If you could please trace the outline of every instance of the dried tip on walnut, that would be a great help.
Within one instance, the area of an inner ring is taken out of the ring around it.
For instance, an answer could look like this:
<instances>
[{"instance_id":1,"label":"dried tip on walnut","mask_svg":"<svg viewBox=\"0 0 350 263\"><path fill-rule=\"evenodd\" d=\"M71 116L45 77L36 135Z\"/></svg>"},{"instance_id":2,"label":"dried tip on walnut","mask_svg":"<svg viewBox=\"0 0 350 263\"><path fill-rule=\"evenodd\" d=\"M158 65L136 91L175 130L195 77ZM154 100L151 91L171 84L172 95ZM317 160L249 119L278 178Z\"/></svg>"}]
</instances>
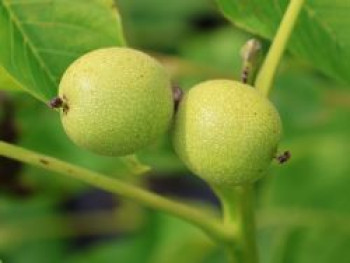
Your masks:
<instances>
[{"instance_id":1,"label":"dried tip on walnut","mask_svg":"<svg viewBox=\"0 0 350 263\"><path fill-rule=\"evenodd\" d=\"M60 97L56 97L52 99L48 102L48 106L53 109L61 108L63 105L63 101Z\"/></svg>"},{"instance_id":2,"label":"dried tip on walnut","mask_svg":"<svg viewBox=\"0 0 350 263\"><path fill-rule=\"evenodd\" d=\"M279 164L283 164L289 161L291 157L291 155L290 151L285 151L280 155L276 156L275 158L278 162Z\"/></svg>"}]
</instances>

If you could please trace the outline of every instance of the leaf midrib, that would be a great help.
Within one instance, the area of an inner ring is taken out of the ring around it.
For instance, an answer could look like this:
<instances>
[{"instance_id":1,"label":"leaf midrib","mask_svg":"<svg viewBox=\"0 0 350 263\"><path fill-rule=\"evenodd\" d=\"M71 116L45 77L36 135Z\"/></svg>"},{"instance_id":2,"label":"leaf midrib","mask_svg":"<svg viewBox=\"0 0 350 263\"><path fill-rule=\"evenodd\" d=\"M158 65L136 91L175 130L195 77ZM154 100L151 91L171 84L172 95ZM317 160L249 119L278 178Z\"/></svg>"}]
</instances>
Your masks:
<instances>
[{"instance_id":1,"label":"leaf midrib","mask_svg":"<svg viewBox=\"0 0 350 263\"><path fill-rule=\"evenodd\" d=\"M20 34L22 37L24 43L26 43L35 58L44 71L47 75L50 82L55 86L57 85L56 79L36 49L33 43L29 37L27 35L21 24L20 20L17 16L12 10L9 3L8 4L8 0L2 0L1 2L5 10L8 14L11 22L9 23L13 23L18 30Z\"/></svg>"}]
</instances>

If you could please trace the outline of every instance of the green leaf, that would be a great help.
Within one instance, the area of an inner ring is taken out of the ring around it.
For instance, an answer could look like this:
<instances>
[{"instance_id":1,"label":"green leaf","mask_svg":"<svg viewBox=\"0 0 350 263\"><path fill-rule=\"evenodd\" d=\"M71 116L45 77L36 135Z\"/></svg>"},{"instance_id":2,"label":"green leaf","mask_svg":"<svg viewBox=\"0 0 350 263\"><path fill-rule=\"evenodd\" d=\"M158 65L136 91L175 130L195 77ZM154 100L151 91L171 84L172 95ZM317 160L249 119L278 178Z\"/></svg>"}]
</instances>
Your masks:
<instances>
[{"instance_id":1,"label":"green leaf","mask_svg":"<svg viewBox=\"0 0 350 263\"><path fill-rule=\"evenodd\" d=\"M18 90L21 88L21 84L19 83L10 75L8 73L3 67L0 67L0 90Z\"/></svg>"},{"instance_id":2,"label":"green leaf","mask_svg":"<svg viewBox=\"0 0 350 263\"><path fill-rule=\"evenodd\" d=\"M15 83L40 100L46 101L54 96L61 76L68 65L79 56L91 50L106 46L112 46L125 45L121 27L121 21L113 0L94 0L90 1L78 0L73 1L67 0L0 0L0 81L4 81L2 75L6 74L1 71L7 71L6 75L13 80L11 83Z\"/></svg>"},{"instance_id":3,"label":"green leaf","mask_svg":"<svg viewBox=\"0 0 350 263\"><path fill-rule=\"evenodd\" d=\"M350 37L348 29L350 26L350 4L348 0L341 0L337 1L327 0L308 0L305 4L294 32L287 48L295 55L306 61L331 76L346 83L350 83L350 50ZM234 24L243 29L267 39L273 38L289 0L278 0L274 1L260 0L247 0L243 1L231 0L217 0L221 10Z\"/></svg>"}]
</instances>

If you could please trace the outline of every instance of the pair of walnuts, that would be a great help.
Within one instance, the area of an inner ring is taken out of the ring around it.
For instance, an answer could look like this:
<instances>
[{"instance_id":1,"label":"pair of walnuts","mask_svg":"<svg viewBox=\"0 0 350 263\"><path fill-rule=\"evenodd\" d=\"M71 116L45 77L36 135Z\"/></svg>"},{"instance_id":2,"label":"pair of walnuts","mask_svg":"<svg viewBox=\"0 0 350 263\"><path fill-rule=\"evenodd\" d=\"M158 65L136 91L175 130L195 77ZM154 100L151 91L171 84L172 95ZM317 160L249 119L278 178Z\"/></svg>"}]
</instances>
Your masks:
<instances>
[{"instance_id":1,"label":"pair of walnuts","mask_svg":"<svg viewBox=\"0 0 350 263\"><path fill-rule=\"evenodd\" d=\"M69 67L62 77L59 88L59 97L62 101L61 110L61 117L64 128L69 137L78 145L93 152L104 155L117 156L130 154L152 143L169 129L171 130L175 151L189 169L212 185L236 185L254 182L264 175L276 152L281 132L281 123L279 115L274 106L267 99L251 86L233 80L212 80L201 83L192 88L183 97L175 114L174 111L174 99L169 77L162 65L149 56L137 50L126 48L113 47L93 51L79 58Z\"/></svg>"}]
</instances>

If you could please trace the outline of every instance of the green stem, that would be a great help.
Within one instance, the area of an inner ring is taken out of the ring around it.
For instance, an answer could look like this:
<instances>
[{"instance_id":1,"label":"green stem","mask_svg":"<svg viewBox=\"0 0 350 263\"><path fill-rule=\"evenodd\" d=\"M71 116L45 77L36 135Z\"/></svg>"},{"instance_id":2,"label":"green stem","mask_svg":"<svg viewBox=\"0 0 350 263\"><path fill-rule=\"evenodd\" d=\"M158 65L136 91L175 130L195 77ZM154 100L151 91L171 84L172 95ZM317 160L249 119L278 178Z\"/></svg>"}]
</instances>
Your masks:
<instances>
[{"instance_id":1,"label":"green stem","mask_svg":"<svg viewBox=\"0 0 350 263\"><path fill-rule=\"evenodd\" d=\"M244 262L249 263L254 263L258 262L258 256L256 240L255 225L254 202L253 184L237 187L236 193L236 197L238 206L238 213L237 220L238 228L237 235L241 236L242 248L245 260Z\"/></svg>"},{"instance_id":2,"label":"green stem","mask_svg":"<svg viewBox=\"0 0 350 263\"><path fill-rule=\"evenodd\" d=\"M221 201L223 213L224 226L232 231L236 233L236 239L226 243L226 248L232 262L257 263L258 261L258 256L256 244L254 209L253 198L253 185L249 184L250 185L245 185L233 187L225 187L215 188L216 193Z\"/></svg>"},{"instance_id":3,"label":"green stem","mask_svg":"<svg viewBox=\"0 0 350 263\"><path fill-rule=\"evenodd\" d=\"M238 226L236 220L236 218L238 211L236 211L235 189L230 189L216 188L215 191L220 200L223 216L223 223L226 228L238 234ZM237 263L241 261L242 254L239 248L238 243L242 240L238 240L242 237L236 236L237 239L230 242L225 243L225 247L228 257L230 263Z\"/></svg>"},{"instance_id":4,"label":"green stem","mask_svg":"<svg viewBox=\"0 0 350 263\"><path fill-rule=\"evenodd\" d=\"M282 56L295 25L300 12L305 0L291 0L282 20L272 44L268 53L260 70L255 82L255 87L261 91L264 95L268 96L269 92L271 88L276 71Z\"/></svg>"},{"instance_id":5,"label":"green stem","mask_svg":"<svg viewBox=\"0 0 350 263\"><path fill-rule=\"evenodd\" d=\"M2 156L39 167L55 172L66 175L107 191L123 196L146 206L171 214L189 222L197 226L206 232L211 237L219 241L231 239L233 238L233 234L225 229L218 219L196 208L174 201L168 199L140 188L92 171L61 161L57 159L40 154L0 141L0 156Z\"/></svg>"}]
</instances>

